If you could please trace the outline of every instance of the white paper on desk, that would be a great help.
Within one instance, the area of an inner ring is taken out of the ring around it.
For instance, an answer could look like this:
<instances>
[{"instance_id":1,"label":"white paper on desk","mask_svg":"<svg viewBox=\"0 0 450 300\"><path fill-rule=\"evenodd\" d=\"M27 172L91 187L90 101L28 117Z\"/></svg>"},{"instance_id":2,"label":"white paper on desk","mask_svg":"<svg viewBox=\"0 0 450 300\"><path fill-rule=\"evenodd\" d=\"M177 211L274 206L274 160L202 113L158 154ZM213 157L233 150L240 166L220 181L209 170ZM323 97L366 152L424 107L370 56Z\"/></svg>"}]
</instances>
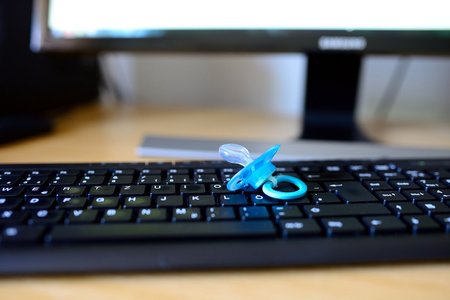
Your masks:
<instances>
[{"instance_id":1,"label":"white paper on desk","mask_svg":"<svg viewBox=\"0 0 450 300\"><path fill-rule=\"evenodd\" d=\"M145 136L141 144L137 149L137 155L143 157L158 157L182 159L219 160L218 150L220 145L230 143L240 144L246 147L250 152L252 157L256 157L275 144L281 144L280 150L277 154L274 159L277 160L346 159L369 159L392 158L450 158L450 149L427 149L389 146L365 142L348 142L299 140L286 142L278 141L231 140L174 138L148 135L150 136Z\"/></svg>"}]
</instances>

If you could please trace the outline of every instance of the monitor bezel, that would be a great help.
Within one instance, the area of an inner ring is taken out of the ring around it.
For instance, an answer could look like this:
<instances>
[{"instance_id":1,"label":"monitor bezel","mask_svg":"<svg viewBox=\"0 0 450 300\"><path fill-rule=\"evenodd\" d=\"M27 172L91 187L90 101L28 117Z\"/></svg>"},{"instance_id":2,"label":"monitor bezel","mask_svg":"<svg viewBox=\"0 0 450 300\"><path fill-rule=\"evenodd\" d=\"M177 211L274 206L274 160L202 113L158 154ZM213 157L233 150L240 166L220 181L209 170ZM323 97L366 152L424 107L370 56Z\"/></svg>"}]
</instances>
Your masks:
<instances>
[{"instance_id":1,"label":"monitor bezel","mask_svg":"<svg viewBox=\"0 0 450 300\"><path fill-rule=\"evenodd\" d=\"M356 30L352 31L338 30L185 30L175 30L165 31L164 34L141 38L60 38L52 36L47 24L49 0L34 0L34 4L31 41L32 50L38 52L89 52L118 51L180 52L329 52L355 52L363 54L409 54L450 55L450 30L434 31L428 30L424 31L372 30ZM348 39L352 40L363 41L365 47L347 48L333 47L324 49L319 42L321 38Z\"/></svg>"}]
</instances>

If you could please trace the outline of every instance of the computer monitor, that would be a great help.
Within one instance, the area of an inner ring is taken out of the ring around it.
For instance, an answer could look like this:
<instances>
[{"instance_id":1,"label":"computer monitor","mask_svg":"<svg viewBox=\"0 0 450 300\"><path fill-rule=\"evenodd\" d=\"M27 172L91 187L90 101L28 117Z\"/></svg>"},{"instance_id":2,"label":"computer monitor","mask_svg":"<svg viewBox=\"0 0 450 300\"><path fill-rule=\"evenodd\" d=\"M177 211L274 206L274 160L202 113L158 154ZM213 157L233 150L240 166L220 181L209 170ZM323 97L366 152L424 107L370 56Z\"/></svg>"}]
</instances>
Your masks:
<instances>
[{"instance_id":1,"label":"computer monitor","mask_svg":"<svg viewBox=\"0 0 450 300\"><path fill-rule=\"evenodd\" d=\"M308 57L308 64L304 120L302 138L354 140L361 137L355 121L355 110L361 60L364 54L409 54L450 55L450 18L445 1L434 0L422 1L389 1L385 0L369 1L346 0L332 1L307 1L285 0L270 1L254 0L229 0L221 2L198 0L36 0L35 20L31 47L37 51L71 51L94 52L114 50L209 52L305 52Z\"/></svg>"}]
</instances>

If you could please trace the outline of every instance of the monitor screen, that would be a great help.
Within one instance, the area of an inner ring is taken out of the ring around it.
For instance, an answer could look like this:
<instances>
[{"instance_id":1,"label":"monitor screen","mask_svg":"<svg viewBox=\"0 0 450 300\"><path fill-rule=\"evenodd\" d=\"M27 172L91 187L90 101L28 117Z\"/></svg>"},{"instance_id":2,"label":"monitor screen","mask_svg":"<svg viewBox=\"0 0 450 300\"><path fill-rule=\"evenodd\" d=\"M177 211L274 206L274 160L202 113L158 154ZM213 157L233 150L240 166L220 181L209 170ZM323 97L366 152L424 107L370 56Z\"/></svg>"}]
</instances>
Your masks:
<instances>
[{"instance_id":1,"label":"monitor screen","mask_svg":"<svg viewBox=\"0 0 450 300\"><path fill-rule=\"evenodd\" d=\"M81 0L74 1L61 0L37 0L36 23L33 32L33 48L40 50L111 50L231 51L353 51L375 53L448 53L450 49L450 16L443 0L414 1L392 1L388 0L368 1L349 0L331 1L309 1L287 0L268 1L256 0L229 0L222 2L213 2L201 0Z\"/></svg>"}]
</instances>

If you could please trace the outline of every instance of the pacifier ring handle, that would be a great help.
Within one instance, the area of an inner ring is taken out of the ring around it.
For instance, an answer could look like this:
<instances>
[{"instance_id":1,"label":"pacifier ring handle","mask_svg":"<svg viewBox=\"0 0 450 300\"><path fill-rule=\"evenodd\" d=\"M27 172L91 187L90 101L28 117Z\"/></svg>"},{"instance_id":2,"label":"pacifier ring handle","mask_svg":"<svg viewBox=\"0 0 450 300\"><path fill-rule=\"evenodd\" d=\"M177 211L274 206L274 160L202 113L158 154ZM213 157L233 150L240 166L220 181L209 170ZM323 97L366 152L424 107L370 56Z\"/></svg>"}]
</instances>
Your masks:
<instances>
[{"instance_id":1,"label":"pacifier ring handle","mask_svg":"<svg viewBox=\"0 0 450 300\"><path fill-rule=\"evenodd\" d=\"M279 176L274 176L264 183L262 187L263 192L268 196L276 199L285 200L291 200L299 198L305 195L307 190L307 187L305 183L299 179L295 177L284 175L277 175ZM280 191L273 189L279 184L285 182L290 183L296 186L298 190L290 192L286 192Z\"/></svg>"}]
</instances>

